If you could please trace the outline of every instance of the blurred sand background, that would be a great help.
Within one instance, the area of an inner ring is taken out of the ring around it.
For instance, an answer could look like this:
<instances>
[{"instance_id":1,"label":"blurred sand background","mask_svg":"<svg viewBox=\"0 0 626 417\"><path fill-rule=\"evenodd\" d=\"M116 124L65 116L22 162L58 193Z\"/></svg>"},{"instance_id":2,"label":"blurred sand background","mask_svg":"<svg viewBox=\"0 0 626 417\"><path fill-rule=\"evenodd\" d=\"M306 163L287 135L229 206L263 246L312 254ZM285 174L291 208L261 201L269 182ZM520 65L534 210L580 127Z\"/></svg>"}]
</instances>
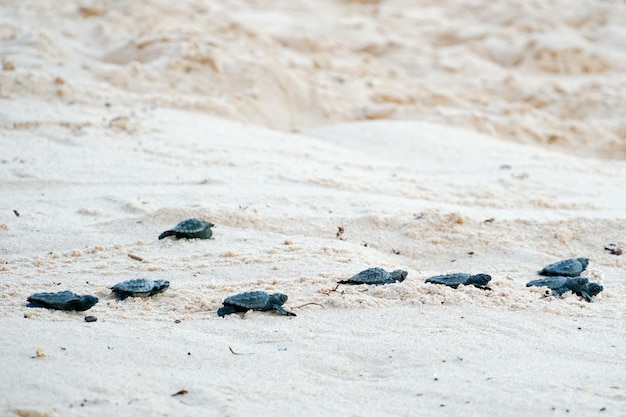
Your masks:
<instances>
[{"instance_id":1,"label":"blurred sand background","mask_svg":"<svg viewBox=\"0 0 626 417\"><path fill-rule=\"evenodd\" d=\"M285 1L22 1L0 1L0 326L0 416L242 416L246 415L453 416L626 416L626 257L609 254L606 244L626 245L626 3L615 1ZM545 264L578 255L591 258L586 276L603 284L605 291L590 304L574 296L543 298L544 290L524 287ZM217 318L216 311L225 296L256 289L288 293L286 308L299 314L294 319L263 312ZM25 308L30 293L65 289L97 295L101 301L88 312L74 313ZM171 280L170 290L150 299L114 300L108 288L117 282L140 277ZM335 288L335 283L371 266L410 271L403 284ZM214 239L204 241L156 240L161 232L192 216L215 222ZM492 292L463 287L456 290L423 283L431 275L460 271L492 274ZM83 321L87 313L98 317L94 324Z\"/></svg>"}]
</instances>

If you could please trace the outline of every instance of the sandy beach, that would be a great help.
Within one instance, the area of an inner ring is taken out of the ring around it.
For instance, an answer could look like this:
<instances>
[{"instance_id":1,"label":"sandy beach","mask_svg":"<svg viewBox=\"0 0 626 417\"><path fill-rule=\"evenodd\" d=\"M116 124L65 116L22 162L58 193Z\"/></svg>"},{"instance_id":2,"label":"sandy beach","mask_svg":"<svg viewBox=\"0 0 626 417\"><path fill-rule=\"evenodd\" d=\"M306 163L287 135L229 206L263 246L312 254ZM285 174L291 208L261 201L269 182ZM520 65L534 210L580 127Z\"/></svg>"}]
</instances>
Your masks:
<instances>
[{"instance_id":1,"label":"sandy beach","mask_svg":"<svg viewBox=\"0 0 626 417\"><path fill-rule=\"evenodd\" d=\"M626 255L611 254L608 244L626 250L626 6L618 1L515 1L504 4L476 1L157 1L90 0L0 2L0 327L0 415L27 417L121 416L417 416L626 416ZM574 294L546 298L544 288L526 286L546 264L573 257L588 257L590 266L581 275L605 288L591 303ZM254 311L220 318L216 313L225 297L254 289L288 294L284 307L297 317ZM70 312L25 307L31 293L66 290L98 296L100 301L87 312ZM116 300L109 288L120 281L142 278L170 280L170 289L153 297ZM409 271L404 282L378 286L336 284L371 266ZM211 240L157 239L160 233L191 217L215 223ZM455 289L423 282L431 276L457 272L491 274L490 292L467 285Z\"/></svg>"}]
</instances>

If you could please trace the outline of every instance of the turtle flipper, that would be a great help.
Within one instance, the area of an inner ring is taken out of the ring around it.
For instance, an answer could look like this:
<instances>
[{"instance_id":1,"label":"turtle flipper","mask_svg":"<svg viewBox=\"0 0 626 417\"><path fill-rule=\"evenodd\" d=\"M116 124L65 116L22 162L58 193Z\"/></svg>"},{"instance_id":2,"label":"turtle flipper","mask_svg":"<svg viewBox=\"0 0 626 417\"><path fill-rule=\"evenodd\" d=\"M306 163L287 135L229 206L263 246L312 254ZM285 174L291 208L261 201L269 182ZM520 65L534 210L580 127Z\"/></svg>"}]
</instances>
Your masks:
<instances>
[{"instance_id":1,"label":"turtle flipper","mask_svg":"<svg viewBox=\"0 0 626 417\"><path fill-rule=\"evenodd\" d=\"M238 311L234 306L223 306L217 311L218 316L223 317L229 314L232 314Z\"/></svg>"},{"instance_id":2,"label":"turtle flipper","mask_svg":"<svg viewBox=\"0 0 626 417\"><path fill-rule=\"evenodd\" d=\"M534 286L543 287L547 287L554 290L563 289L564 287L564 292L568 290L567 284L569 279L566 277L557 276L555 277L551 277L534 280L529 281L526 285L528 287Z\"/></svg>"},{"instance_id":3,"label":"turtle flipper","mask_svg":"<svg viewBox=\"0 0 626 417\"><path fill-rule=\"evenodd\" d=\"M593 302L592 297L587 291L583 290L581 290L579 295L581 295L585 300L589 302Z\"/></svg>"},{"instance_id":4,"label":"turtle flipper","mask_svg":"<svg viewBox=\"0 0 626 417\"><path fill-rule=\"evenodd\" d=\"M117 299L120 301L122 301L129 297L130 296L128 293L121 291L114 291L115 294Z\"/></svg>"},{"instance_id":5,"label":"turtle flipper","mask_svg":"<svg viewBox=\"0 0 626 417\"><path fill-rule=\"evenodd\" d=\"M450 287L454 289L457 289L460 284L458 281L449 281L451 280L447 279L447 276L437 276L426 279L425 282L428 283L439 285L444 285Z\"/></svg>"},{"instance_id":6,"label":"turtle flipper","mask_svg":"<svg viewBox=\"0 0 626 417\"><path fill-rule=\"evenodd\" d=\"M159 240L163 239L167 237L177 235L175 234L177 233L172 230L168 230L160 234L158 238Z\"/></svg>"},{"instance_id":7,"label":"turtle flipper","mask_svg":"<svg viewBox=\"0 0 626 417\"><path fill-rule=\"evenodd\" d=\"M29 303L28 302L27 307L32 308L47 308L48 306L48 304L36 300L32 300L28 299Z\"/></svg>"},{"instance_id":8,"label":"turtle flipper","mask_svg":"<svg viewBox=\"0 0 626 417\"><path fill-rule=\"evenodd\" d=\"M285 310L282 306L278 305L274 305L273 308L275 310L279 313L288 316L296 316L296 314L292 312Z\"/></svg>"},{"instance_id":9,"label":"turtle flipper","mask_svg":"<svg viewBox=\"0 0 626 417\"><path fill-rule=\"evenodd\" d=\"M558 288L553 288L552 291L553 295L556 295L561 296L567 292L571 290L565 286L563 286Z\"/></svg>"}]
</instances>

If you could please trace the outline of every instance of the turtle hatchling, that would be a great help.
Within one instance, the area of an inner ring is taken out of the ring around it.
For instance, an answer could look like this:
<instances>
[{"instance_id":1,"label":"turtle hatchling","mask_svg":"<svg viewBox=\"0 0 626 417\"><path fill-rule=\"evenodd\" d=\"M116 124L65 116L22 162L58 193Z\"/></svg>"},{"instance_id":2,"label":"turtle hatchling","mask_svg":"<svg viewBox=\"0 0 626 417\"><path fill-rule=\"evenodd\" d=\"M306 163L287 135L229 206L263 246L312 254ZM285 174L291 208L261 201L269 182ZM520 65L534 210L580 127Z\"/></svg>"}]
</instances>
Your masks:
<instances>
[{"instance_id":1,"label":"turtle hatchling","mask_svg":"<svg viewBox=\"0 0 626 417\"><path fill-rule=\"evenodd\" d=\"M592 297L599 294L599 293L603 291L604 287L600 284L592 282L589 282L585 287L583 291L581 291L581 294L577 294L581 296L587 301L592 303Z\"/></svg>"},{"instance_id":2,"label":"turtle hatchling","mask_svg":"<svg viewBox=\"0 0 626 417\"><path fill-rule=\"evenodd\" d=\"M485 290L490 290L492 289L486 286L490 281L492 277L490 275L481 273L473 275L466 273L453 273L455 274L439 275L428 278L425 282L435 284L445 285L455 289L460 285L473 285L478 288Z\"/></svg>"},{"instance_id":3,"label":"turtle hatchling","mask_svg":"<svg viewBox=\"0 0 626 417\"><path fill-rule=\"evenodd\" d=\"M526 284L527 287L535 286L542 287L547 287L551 289L553 295L559 296L569 291L571 291L577 295L583 297L587 302L592 302L592 297L600 293L604 289L602 285L588 281L588 278L578 276L578 277L555 276L531 281Z\"/></svg>"},{"instance_id":4,"label":"turtle hatchling","mask_svg":"<svg viewBox=\"0 0 626 417\"><path fill-rule=\"evenodd\" d=\"M563 260L546 266L537 273L540 275L547 276L578 277L587 267L589 262L588 258L580 257L582 258L575 258Z\"/></svg>"},{"instance_id":5,"label":"turtle hatchling","mask_svg":"<svg viewBox=\"0 0 626 417\"><path fill-rule=\"evenodd\" d=\"M62 291L57 293L49 292L35 293L27 298L28 303L26 307L37 307L68 311L86 311L95 305L100 300L96 297L91 295L79 295L71 291Z\"/></svg>"},{"instance_id":6,"label":"turtle hatchling","mask_svg":"<svg viewBox=\"0 0 626 417\"><path fill-rule=\"evenodd\" d=\"M188 239L208 239L212 237L212 232L211 228L215 225L209 222L193 218L182 221L176 225L173 229L161 233L158 238L160 240L169 236L173 236L177 239L185 238Z\"/></svg>"},{"instance_id":7,"label":"turtle hatchling","mask_svg":"<svg viewBox=\"0 0 626 417\"><path fill-rule=\"evenodd\" d=\"M119 300L123 300L130 296L137 297L148 297L163 292L169 288L170 283L166 280L154 280L142 278L138 279L129 280L118 283L111 288L112 292L115 293Z\"/></svg>"},{"instance_id":8,"label":"turtle hatchling","mask_svg":"<svg viewBox=\"0 0 626 417\"><path fill-rule=\"evenodd\" d=\"M408 272L404 270L396 270L389 272L382 268L374 267L375 268L370 268L360 272L347 280L339 281L338 284L358 285L362 284L377 285L389 284L404 281L408 274Z\"/></svg>"},{"instance_id":9,"label":"turtle hatchling","mask_svg":"<svg viewBox=\"0 0 626 417\"><path fill-rule=\"evenodd\" d=\"M249 310L264 311L269 311L274 310L281 314L289 316L296 316L296 314L285 310L282 306L288 299L287 295L280 293L269 294L263 291L251 291L242 293L228 297L223 302L223 307L220 308L217 313L220 317L237 312L245 312Z\"/></svg>"}]
</instances>

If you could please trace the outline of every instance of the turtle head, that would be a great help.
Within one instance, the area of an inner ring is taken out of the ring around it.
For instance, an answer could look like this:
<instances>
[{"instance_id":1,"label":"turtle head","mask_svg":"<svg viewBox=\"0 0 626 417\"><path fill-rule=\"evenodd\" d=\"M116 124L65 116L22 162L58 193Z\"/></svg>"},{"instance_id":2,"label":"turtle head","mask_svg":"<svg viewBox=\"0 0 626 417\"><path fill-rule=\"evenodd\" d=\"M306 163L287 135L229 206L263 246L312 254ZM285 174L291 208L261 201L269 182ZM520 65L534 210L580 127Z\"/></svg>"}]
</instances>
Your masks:
<instances>
[{"instance_id":1,"label":"turtle head","mask_svg":"<svg viewBox=\"0 0 626 417\"><path fill-rule=\"evenodd\" d=\"M160 289L165 289L169 288L170 282L167 280L154 280L154 285Z\"/></svg>"},{"instance_id":2,"label":"turtle head","mask_svg":"<svg viewBox=\"0 0 626 417\"><path fill-rule=\"evenodd\" d=\"M588 282L588 278L578 276L580 277L574 277L569 280L570 281L566 283L565 287L576 293L578 293L585 290L586 285L587 286Z\"/></svg>"},{"instance_id":3,"label":"turtle head","mask_svg":"<svg viewBox=\"0 0 626 417\"><path fill-rule=\"evenodd\" d=\"M587 293L591 296L594 296L598 294L604 290L603 286L599 284L595 283L588 283L585 288Z\"/></svg>"},{"instance_id":4,"label":"turtle head","mask_svg":"<svg viewBox=\"0 0 626 417\"><path fill-rule=\"evenodd\" d=\"M589 262L589 259L584 257L580 257L582 258L576 258L576 259L582 266L582 267L584 271L587 267Z\"/></svg>"},{"instance_id":5,"label":"turtle head","mask_svg":"<svg viewBox=\"0 0 626 417\"><path fill-rule=\"evenodd\" d=\"M492 277L490 275L481 273L480 274L472 275L466 284L467 285L476 285L483 286L487 284L491 281Z\"/></svg>"},{"instance_id":6,"label":"turtle head","mask_svg":"<svg viewBox=\"0 0 626 417\"><path fill-rule=\"evenodd\" d=\"M84 295L80 297L72 300L68 302L68 310L85 311L89 309L96 304L100 300L96 297L91 295Z\"/></svg>"},{"instance_id":7,"label":"turtle head","mask_svg":"<svg viewBox=\"0 0 626 417\"><path fill-rule=\"evenodd\" d=\"M400 282L404 281L408 274L408 272L404 270L395 270L390 273L391 280L392 279L399 282Z\"/></svg>"},{"instance_id":8,"label":"turtle head","mask_svg":"<svg viewBox=\"0 0 626 417\"><path fill-rule=\"evenodd\" d=\"M275 304L280 305L282 305L287 301L288 297L286 294L280 293L275 293L271 295L271 296Z\"/></svg>"}]
</instances>

